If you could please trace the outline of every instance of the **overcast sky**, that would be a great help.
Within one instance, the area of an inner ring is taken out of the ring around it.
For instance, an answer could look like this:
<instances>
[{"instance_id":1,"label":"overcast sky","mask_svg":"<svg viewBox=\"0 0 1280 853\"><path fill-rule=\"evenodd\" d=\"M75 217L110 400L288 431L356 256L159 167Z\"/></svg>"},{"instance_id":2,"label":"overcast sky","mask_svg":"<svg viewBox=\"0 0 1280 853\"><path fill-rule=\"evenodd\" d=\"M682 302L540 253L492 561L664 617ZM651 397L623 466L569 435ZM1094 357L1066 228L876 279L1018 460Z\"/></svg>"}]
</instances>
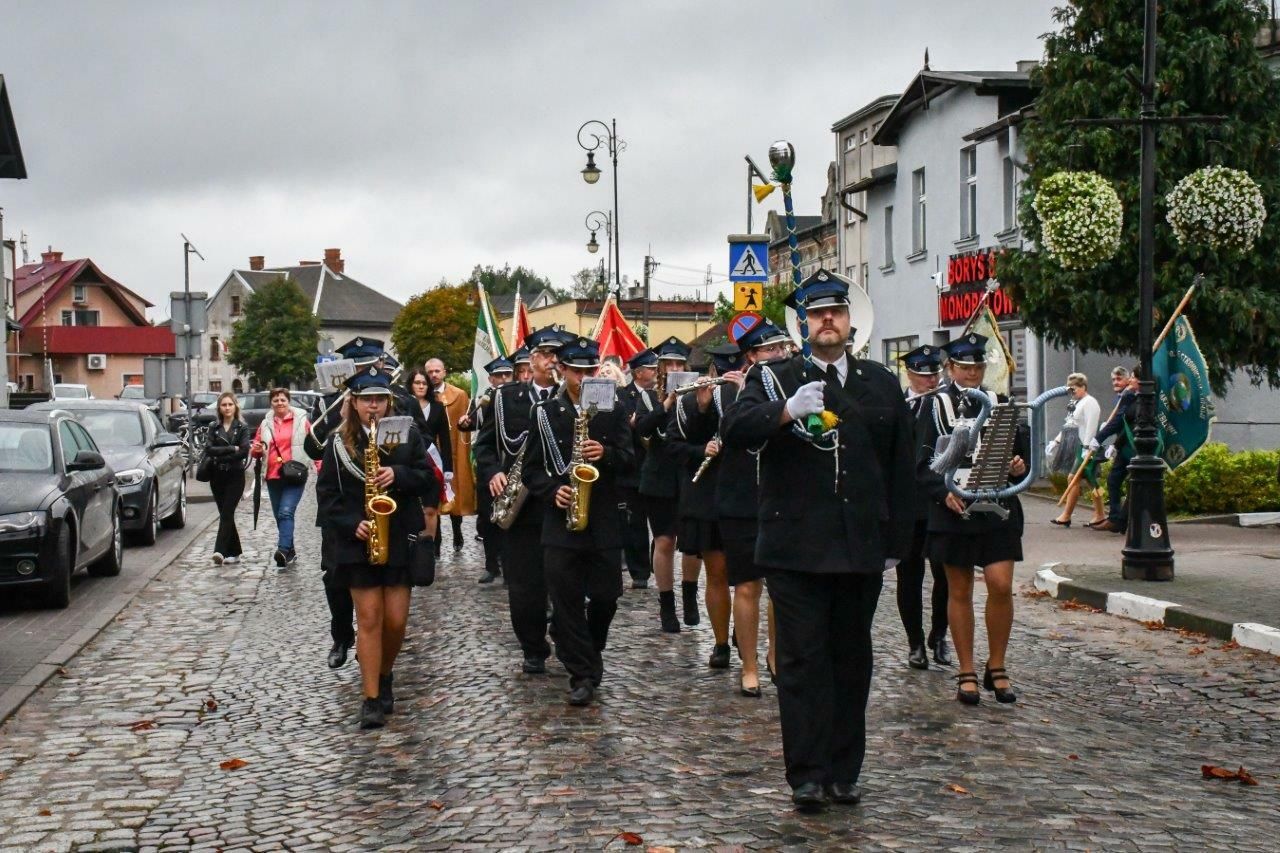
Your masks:
<instances>
[{"instance_id":1,"label":"overcast sky","mask_svg":"<svg viewBox=\"0 0 1280 853\"><path fill-rule=\"evenodd\" d=\"M626 146L619 165L623 273L638 279L647 249L662 264L657 279L699 286L708 263L719 279L727 272L726 234L745 231L745 153L766 169L769 143L783 137L797 147L797 213L816 214L835 146L830 124L880 95L900 93L919 68L927 45L933 69L1012 69L1017 59L1040 58L1054 0L918 0L535 2L468 0L405 2L77 2L9 0L0 30L0 58L30 178L0 183L6 238L26 232L33 258L50 245L71 257L91 257L112 276L158 304L152 318L167 316L167 292L182 288L182 231L208 258L192 262L192 289L211 290L251 255L264 254L269 265L319 259L326 247L340 247L351 275L401 301L442 279L461 281L475 264L523 264L567 287L571 273L600 259L585 252L587 212L611 207L610 167L594 187L579 177L586 158L574 135L584 120L616 118ZM691 292L691 288L659 283L657 293ZM756 212L757 231L779 192Z\"/></svg>"}]
</instances>

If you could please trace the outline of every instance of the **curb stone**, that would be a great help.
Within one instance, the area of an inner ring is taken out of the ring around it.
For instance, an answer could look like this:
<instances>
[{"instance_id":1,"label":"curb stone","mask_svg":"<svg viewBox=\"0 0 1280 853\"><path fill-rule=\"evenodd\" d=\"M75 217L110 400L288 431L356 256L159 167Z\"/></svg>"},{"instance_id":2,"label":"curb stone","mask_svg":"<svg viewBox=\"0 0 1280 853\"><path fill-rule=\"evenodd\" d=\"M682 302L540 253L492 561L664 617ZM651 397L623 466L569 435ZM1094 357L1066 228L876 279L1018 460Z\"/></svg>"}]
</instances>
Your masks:
<instances>
[{"instance_id":1,"label":"curb stone","mask_svg":"<svg viewBox=\"0 0 1280 853\"><path fill-rule=\"evenodd\" d=\"M1235 622L1224 616L1207 611L1186 608L1176 603L1127 592L1109 592L1080 584L1058 573L1055 569L1064 568L1062 563L1046 563L1036 573L1033 586L1057 600L1074 600L1114 615L1145 622L1160 621L1170 628L1181 628L1206 634L1214 638L1236 642L1241 646L1280 656L1280 629L1259 623Z\"/></svg>"}]
</instances>

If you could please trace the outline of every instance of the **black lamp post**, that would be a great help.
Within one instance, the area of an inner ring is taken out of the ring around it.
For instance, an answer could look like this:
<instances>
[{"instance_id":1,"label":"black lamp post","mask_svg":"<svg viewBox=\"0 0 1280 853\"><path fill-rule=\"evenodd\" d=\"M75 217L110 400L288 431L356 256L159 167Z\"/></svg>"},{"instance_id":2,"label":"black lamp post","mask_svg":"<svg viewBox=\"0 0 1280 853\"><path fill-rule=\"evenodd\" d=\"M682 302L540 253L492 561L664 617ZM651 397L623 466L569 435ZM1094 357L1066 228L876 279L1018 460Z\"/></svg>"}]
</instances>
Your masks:
<instances>
[{"instance_id":1,"label":"black lamp post","mask_svg":"<svg viewBox=\"0 0 1280 853\"><path fill-rule=\"evenodd\" d=\"M612 262L615 285L620 289L620 237L618 203L618 153L626 148L626 143L618 138L616 132L616 119L612 119L610 125L598 120L587 121L580 127L577 136L578 143L587 153L587 164L580 172L588 184L598 183L601 171L596 165L594 159L594 152L602 146L608 151L612 163L613 191L614 201L610 229L613 258ZM591 242L595 242L594 237L588 244L589 251L596 251L591 249ZM593 125L599 127L599 132L594 129L589 130Z\"/></svg>"},{"instance_id":2,"label":"black lamp post","mask_svg":"<svg viewBox=\"0 0 1280 853\"><path fill-rule=\"evenodd\" d=\"M601 230L605 231L608 243L608 249L605 257L611 267L613 262L613 221L612 214L596 210L588 214L584 221L584 225L590 232L590 238L586 245L589 252L593 254L597 253L600 245L597 239L597 233ZM610 272L609 279L613 277Z\"/></svg>"}]
</instances>

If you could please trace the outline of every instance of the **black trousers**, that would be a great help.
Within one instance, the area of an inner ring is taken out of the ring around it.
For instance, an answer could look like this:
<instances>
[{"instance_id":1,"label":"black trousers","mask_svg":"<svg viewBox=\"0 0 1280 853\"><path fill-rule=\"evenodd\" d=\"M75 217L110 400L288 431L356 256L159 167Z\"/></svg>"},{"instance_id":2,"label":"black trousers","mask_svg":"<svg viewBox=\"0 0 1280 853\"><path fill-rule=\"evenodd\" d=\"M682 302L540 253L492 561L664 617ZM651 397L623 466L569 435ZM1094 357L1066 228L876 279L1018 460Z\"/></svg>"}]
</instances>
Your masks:
<instances>
[{"instance_id":1,"label":"black trousers","mask_svg":"<svg viewBox=\"0 0 1280 853\"><path fill-rule=\"evenodd\" d=\"M787 782L794 788L805 783L856 783L859 777L865 753L865 713L872 672L871 626L883 582L880 574L822 574L771 569L767 577L767 587L775 609L777 636L777 684Z\"/></svg>"},{"instance_id":2,"label":"black trousers","mask_svg":"<svg viewBox=\"0 0 1280 853\"><path fill-rule=\"evenodd\" d=\"M652 574L651 552L647 520L643 501L635 488L618 487L619 501L619 510L622 515L624 543L623 553L627 571L634 580L647 580Z\"/></svg>"},{"instance_id":3,"label":"black trousers","mask_svg":"<svg viewBox=\"0 0 1280 853\"><path fill-rule=\"evenodd\" d=\"M325 595L330 613L330 631L333 642L351 646L355 644L354 619L354 606L350 591L347 587L332 585L331 571L325 571L323 578Z\"/></svg>"},{"instance_id":4,"label":"black trousers","mask_svg":"<svg viewBox=\"0 0 1280 853\"><path fill-rule=\"evenodd\" d=\"M548 546L545 550L545 567L548 589L552 600L557 656L569 673L571 687L577 687L586 683L599 684L603 676L602 653L606 645L609 628L617 609L617 600L622 595L621 550L579 550Z\"/></svg>"},{"instance_id":5,"label":"black trousers","mask_svg":"<svg viewBox=\"0 0 1280 853\"><path fill-rule=\"evenodd\" d=\"M219 524L214 548L215 552L226 557L239 557L242 553L242 547L234 519L234 514L243 494L246 480L244 470L238 467L227 472L217 471L210 481L210 487L219 515Z\"/></svg>"},{"instance_id":6,"label":"black trousers","mask_svg":"<svg viewBox=\"0 0 1280 853\"><path fill-rule=\"evenodd\" d=\"M524 655L544 659L550 655L550 646L546 637L547 584L544 576L543 549L541 542L541 524L529 524L525 519L519 519L516 524L502 533L499 539L506 576L511 623ZM542 508L533 501L529 501L523 512L531 512L540 517Z\"/></svg>"},{"instance_id":7,"label":"black trousers","mask_svg":"<svg viewBox=\"0 0 1280 853\"><path fill-rule=\"evenodd\" d=\"M910 646L915 647L924 644L926 640L922 626L923 612L922 600L925 562L925 546L927 535L927 519L918 519L915 525L911 550L907 558L901 561L897 568L897 602L900 615ZM933 560L928 560L933 581L931 596L931 623L927 642L931 643L940 638L945 638L948 626L947 615L948 589L944 566Z\"/></svg>"},{"instance_id":8,"label":"black trousers","mask_svg":"<svg viewBox=\"0 0 1280 853\"><path fill-rule=\"evenodd\" d=\"M486 493L478 494L478 509L475 522L477 535L481 537L485 559L486 572L497 575L501 574L500 540L504 531L489 520L492 507L492 497Z\"/></svg>"},{"instance_id":9,"label":"black trousers","mask_svg":"<svg viewBox=\"0 0 1280 853\"><path fill-rule=\"evenodd\" d=\"M1127 511L1122 493L1123 484L1127 475L1127 469L1130 460L1121 453L1117 453L1107 478L1108 496L1108 518L1113 524L1124 526L1127 522Z\"/></svg>"}]
</instances>

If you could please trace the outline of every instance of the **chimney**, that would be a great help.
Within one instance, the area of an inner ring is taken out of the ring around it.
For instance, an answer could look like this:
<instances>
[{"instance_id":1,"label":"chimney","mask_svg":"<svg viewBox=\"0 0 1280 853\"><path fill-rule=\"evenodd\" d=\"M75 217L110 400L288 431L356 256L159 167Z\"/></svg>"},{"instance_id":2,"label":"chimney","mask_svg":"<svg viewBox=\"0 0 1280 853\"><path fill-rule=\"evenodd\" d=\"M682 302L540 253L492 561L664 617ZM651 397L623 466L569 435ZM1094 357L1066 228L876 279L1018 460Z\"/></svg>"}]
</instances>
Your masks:
<instances>
[{"instance_id":1,"label":"chimney","mask_svg":"<svg viewBox=\"0 0 1280 853\"><path fill-rule=\"evenodd\" d=\"M249 256L249 269L252 271L259 271L264 269L265 263L265 257L260 255L258 256Z\"/></svg>"},{"instance_id":2,"label":"chimney","mask_svg":"<svg viewBox=\"0 0 1280 853\"><path fill-rule=\"evenodd\" d=\"M53 251L51 247L40 255L43 263L54 263L61 262L63 254L61 251Z\"/></svg>"},{"instance_id":3,"label":"chimney","mask_svg":"<svg viewBox=\"0 0 1280 853\"><path fill-rule=\"evenodd\" d=\"M1018 60L1016 63L1016 70L1021 73L1029 73L1039 66L1039 60Z\"/></svg>"},{"instance_id":4,"label":"chimney","mask_svg":"<svg viewBox=\"0 0 1280 853\"><path fill-rule=\"evenodd\" d=\"M330 248L324 250L324 264L332 271L339 274L344 272L345 263L340 254L340 248Z\"/></svg>"}]
</instances>

